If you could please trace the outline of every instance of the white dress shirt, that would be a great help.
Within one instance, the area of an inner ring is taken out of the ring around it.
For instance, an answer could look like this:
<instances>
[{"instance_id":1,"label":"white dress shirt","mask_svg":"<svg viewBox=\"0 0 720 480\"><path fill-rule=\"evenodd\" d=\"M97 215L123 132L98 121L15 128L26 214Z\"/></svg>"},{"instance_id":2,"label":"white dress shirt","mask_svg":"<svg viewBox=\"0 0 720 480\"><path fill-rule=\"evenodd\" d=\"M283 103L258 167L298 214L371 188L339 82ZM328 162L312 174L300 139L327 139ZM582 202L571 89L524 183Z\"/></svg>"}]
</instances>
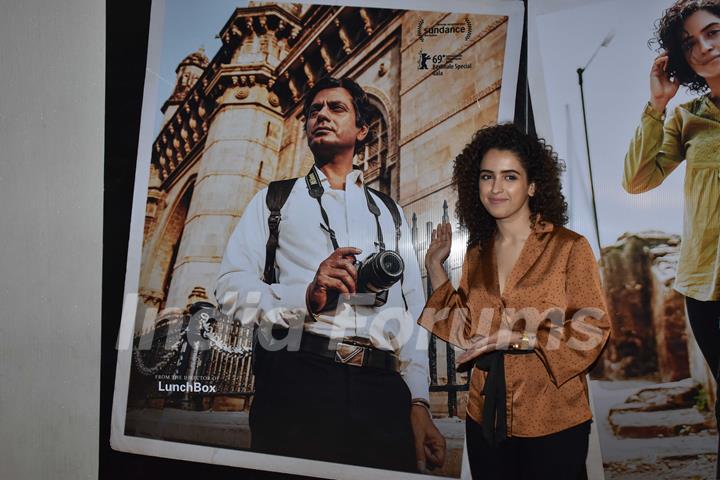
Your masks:
<instances>
[{"instance_id":1,"label":"white dress shirt","mask_svg":"<svg viewBox=\"0 0 720 480\"><path fill-rule=\"evenodd\" d=\"M250 202L230 238L220 267L215 295L222 312L248 325L261 318L285 327L305 321L304 330L332 338L355 336L369 339L376 348L395 352L400 360L401 374L407 384L413 398L429 399L428 339L426 330L416 325L425 303L420 272L408 224L399 206L402 218L399 252L405 263L404 279L391 287L386 304L380 307L354 305L350 302L339 302L337 309L308 318L305 297L308 284L312 281L319 266L334 250L329 234L321 228L323 221L318 201L310 196L304 178L299 178L296 182L281 212L276 260L277 283L269 285L262 281L269 230L267 221L270 213L265 201L267 188L258 192ZM360 262L376 250L377 230L375 218L369 210L363 187L362 171L354 170L346 176L345 190L331 189L327 178L320 169L316 169L324 189L322 204L328 215L330 226L335 232L339 246L357 247L363 252L355 258ZM381 212L379 219L386 249L395 249L395 228L391 213L380 199L373 196ZM409 310L404 310L403 293Z\"/></svg>"}]
</instances>

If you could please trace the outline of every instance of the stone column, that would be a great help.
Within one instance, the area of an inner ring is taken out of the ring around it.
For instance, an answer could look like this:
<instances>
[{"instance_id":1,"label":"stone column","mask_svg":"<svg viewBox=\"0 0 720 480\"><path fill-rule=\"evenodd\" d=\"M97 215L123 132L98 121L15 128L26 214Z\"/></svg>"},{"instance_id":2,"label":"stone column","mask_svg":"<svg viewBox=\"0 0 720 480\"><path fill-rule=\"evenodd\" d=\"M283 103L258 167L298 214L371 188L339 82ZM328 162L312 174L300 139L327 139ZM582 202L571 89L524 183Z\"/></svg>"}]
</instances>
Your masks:
<instances>
[{"instance_id":1,"label":"stone column","mask_svg":"<svg viewBox=\"0 0 720 480\"><path fill-rule=\"evenodd\" d=\"M684 309L684 298L672 288L674 282L679 254L679 246L674 239L670 239L667 244L662 244L649 249L648 254L651 261L651 283L652 287L651 306L656 339L658 366L658 372L663 382L672 382L687 378L690 374L689 366L687 330Z\"/></svg>"},{"instance_id":2,"label":"stone column","mask_svg":"<svg viewBox=\"0 0 720 480\"><path fill-rule=\"evenodd\" d=\"M153 163L150 167L150 176L148 190L148 195L147 199L143 241L143 248L153 234L157 225L157 222L160 217L164 200L165 200L166 194L162 189L157 167Z\"/></svg>"},{"instance_id":3,"label":"stone column","mask_svg":"<svg viewBox=\"0 0 720 480\"><path fill-rule=\"evenodd\" d=\"M195 286L204 286L212 300L217 272L228 239L245 207L255 193L273 179L280 146L282 118L276 98L267 88L266 84L255 83L253 76L232 77L230 88L225 89L218 101L218 107L210 121L210 125L180 246L166 305L183 305Z\"/></svg>"}]
</instances>

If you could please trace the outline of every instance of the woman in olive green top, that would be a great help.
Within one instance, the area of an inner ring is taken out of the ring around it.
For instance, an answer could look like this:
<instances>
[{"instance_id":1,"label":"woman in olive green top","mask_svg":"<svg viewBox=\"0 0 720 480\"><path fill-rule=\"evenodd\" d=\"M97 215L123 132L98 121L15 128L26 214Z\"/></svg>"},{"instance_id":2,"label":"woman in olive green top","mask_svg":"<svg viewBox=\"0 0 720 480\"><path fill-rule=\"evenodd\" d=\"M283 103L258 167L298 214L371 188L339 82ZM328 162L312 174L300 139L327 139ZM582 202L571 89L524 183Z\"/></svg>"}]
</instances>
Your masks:
<instances>
[{"instance_id":1,"label":"woman in olive green top","mask_svg":"<svg viewBox=\"0 0 720 480\"><path fill-rule=\"evenodd\" d=\"M625 159L623 186L628 193L641 193L657 187L682 161L686 161L684 221L682 243L675 284L675 289L685 296L687 315L697 341L709 366L717 379L720 360L720 54L720 0L681 0L665 11L657 26L656 39L663 52L654 60L650 75L650 99ZM665 108L681 86L702 95L687 103L677 106L665 122ZM720 400L714 409L720 425Z\"/></svg>"}]
</instances>

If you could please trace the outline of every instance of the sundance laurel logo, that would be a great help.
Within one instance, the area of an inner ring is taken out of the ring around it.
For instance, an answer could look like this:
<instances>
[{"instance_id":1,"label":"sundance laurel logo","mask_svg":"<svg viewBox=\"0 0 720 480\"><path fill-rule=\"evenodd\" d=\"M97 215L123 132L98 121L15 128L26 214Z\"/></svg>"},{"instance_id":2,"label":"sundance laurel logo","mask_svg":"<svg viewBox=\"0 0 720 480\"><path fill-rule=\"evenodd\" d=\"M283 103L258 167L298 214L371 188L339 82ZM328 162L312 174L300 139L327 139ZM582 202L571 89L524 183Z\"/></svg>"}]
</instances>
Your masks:
<instances>
[{"instance_id":1,"label":"sundance laurel logo","mask_svg":"<svg viewBox=\"0 0 720 480\"><path fill-rule=\"evenodd\" d=\"M418 24L417 31L420 41L424 42L426 37L435 37L443 35L463 35L465 42L469 40L472 34L472 24L469 18L466 16L462 22L452 23L438 23L434 25L426 27L424 18L420 19Z\"/></svg>"}]
</instances>

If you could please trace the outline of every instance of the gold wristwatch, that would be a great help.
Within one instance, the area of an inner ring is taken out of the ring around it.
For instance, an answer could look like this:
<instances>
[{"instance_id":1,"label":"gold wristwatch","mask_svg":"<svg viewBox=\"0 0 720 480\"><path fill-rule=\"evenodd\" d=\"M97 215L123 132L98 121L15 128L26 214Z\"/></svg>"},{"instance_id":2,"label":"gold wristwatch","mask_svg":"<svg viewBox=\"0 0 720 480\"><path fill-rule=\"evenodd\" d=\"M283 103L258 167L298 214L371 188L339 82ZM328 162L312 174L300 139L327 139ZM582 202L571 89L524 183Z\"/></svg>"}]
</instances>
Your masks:
<instances>
[{"instance_id":1,"label":"gold wristwatch","mask_svg":"<svg viewBox=\"0 0 720 480\"><path fill-rule=\"evenodd\" d=\"M520 349L525 350L533 350L536 342L536 335L528 332L524 330L520 343Z\"/></svg>"},{"instance_id":2,"label":"gold wristwatch","mask_svg":"<svg viewBox=\"0 0 720 480\"><path fill-rule=\"evenodd\" d=\"M524 331L521 338L520 342L511 343L508 348L511 350L533 350L536 342L536 335L528 332Z\"/></svg>"}]
</instances>

